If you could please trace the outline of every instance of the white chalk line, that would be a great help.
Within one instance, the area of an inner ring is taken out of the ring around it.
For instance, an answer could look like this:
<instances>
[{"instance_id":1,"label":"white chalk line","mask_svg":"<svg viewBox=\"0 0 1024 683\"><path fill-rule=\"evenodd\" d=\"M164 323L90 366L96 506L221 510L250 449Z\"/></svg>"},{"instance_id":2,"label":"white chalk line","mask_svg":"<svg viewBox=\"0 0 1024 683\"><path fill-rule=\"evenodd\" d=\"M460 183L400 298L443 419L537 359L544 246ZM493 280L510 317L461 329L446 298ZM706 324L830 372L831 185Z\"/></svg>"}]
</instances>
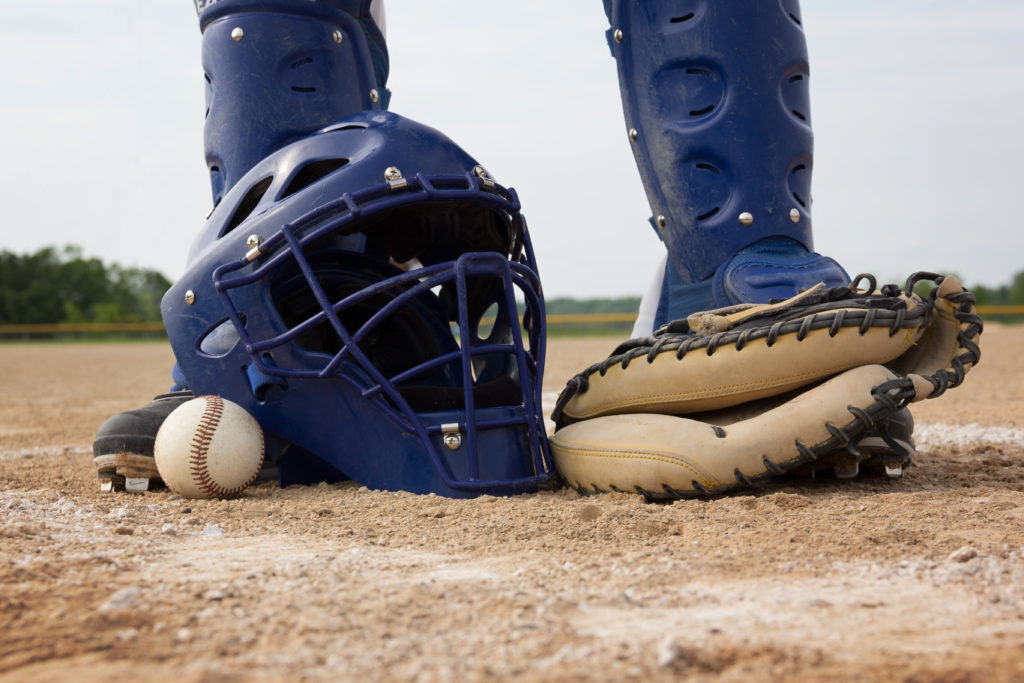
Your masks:
<instances>
[{"instance_id":1,"label":"white chalk line","mask_svg":"<svg viewBox=\"0 0 1024 683\"><path fill-rule=\"evenodd\" d=\"M946 446L967 446L994 443L1009 444L1024 447L1024 428L1014 427L980 425L976 423L960 424L936 423L919 423L915 426L914 439L918 449Z\"/></svg>"}]
</instances>

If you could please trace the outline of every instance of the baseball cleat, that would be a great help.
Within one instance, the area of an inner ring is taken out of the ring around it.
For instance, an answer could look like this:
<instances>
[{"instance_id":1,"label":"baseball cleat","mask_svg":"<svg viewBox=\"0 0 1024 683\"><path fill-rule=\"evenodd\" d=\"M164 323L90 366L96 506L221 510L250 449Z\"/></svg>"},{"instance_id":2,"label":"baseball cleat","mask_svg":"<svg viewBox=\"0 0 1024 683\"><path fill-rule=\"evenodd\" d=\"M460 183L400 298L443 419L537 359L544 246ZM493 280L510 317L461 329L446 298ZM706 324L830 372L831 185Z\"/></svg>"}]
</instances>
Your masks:
<instances>
[{"instance_id":1,"label":"baseball cleat","mask_svg":"<svg viewBox=\"0 0 1024 683\"><path fill-rule=\"evenodd\" d=\"M913 439L914 421L909 409L903 408L890 417L884 427L884 431L872 433L862 438L857 444L856 449L865 459L865 466L874 471L883 473L889 478L902 478L904 469L916 455L915 445Z\"/></svg>"},{"instance_id":2,"label":"baseball cleat","mask_svg":"<svg viewBox=\"0 0 1024 683\"><path fill-rule=\"evenodd\" d=\"M152 402L142 408L117 414L108 419L99 429L93 444L94 459L97 469L101 492L125 491L132 492L143 492L162 485L153 454L153 446L157 432L165 419L175 408L194 397L191 391L185 390L161 395L154 398Z\"/></svg>"}]
</instances>

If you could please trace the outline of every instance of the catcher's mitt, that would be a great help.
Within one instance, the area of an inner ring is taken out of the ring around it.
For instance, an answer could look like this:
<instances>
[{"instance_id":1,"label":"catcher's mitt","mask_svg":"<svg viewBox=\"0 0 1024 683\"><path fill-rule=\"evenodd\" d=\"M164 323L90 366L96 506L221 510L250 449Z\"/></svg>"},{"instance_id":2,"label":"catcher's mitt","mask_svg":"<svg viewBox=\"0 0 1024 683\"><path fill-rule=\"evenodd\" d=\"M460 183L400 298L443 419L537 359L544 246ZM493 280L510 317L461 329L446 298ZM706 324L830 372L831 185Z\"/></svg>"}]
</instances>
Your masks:
<instances>
[{"instance_id":1,"label":"catcher's mitt","mask_svg":"<svg viewBox=\"0 0 1024 683\"><path fill-rule=\"evenodd\" d=\"M960 384L981 355L976 339L983 329L971 296L955 278L919 272L909 278L903 291L895 284L876 290L873 276L859 275L849 287L825 288L821 285L780 303L743 305L696 314L664 326L651 336L625 341L610 357L572 378L559 397L553 415L557 430L550 440L557 468L569 484L581 490L620 490L640 492L651 498L670 498L721 492L802 467L828 466L847 471L879 449L894 459L873 464L897 469L910 453L884 428L892 416L912 401L933 398ZM937 283L926 298L913 293L915 285L925 279Z\"/></svg>"}]
</instances>

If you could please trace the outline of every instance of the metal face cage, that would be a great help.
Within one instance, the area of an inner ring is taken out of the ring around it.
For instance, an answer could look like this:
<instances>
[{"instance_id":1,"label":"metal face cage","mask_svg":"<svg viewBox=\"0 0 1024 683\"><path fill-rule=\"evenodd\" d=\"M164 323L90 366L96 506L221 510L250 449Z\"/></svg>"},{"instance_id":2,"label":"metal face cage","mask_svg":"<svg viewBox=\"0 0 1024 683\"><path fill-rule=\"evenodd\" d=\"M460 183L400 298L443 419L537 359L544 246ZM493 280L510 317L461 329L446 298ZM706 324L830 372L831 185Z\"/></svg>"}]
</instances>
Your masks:
<instances>
[{"instance_id":1,"label":"metal face cage","mask_svg":"<svg viewBox=\"0 0 1024 683\"><path fill-rule=\"evenodd\" d=\"M213 269L212 284L250 362L244 369L251 395L245 398L266 429L300 445L367 486L459 495L533 490L554 476L540 409L545 333L544 305L532 248L515 191L496 185L479 166L462 175L403 175L390 167L383 182L333 199L291 221L265 239L249 236L246 252ZM484 217L486 250L440 249L424 262L397 263L395 249L387 247L389 229L405 219L434 211L454 218L458 235L432 234L433 242L472 243ZM295 426L295 415L314 415L337 400L350 407L324 417L327 424ZM339 242L362 234L367 242L362 254L338 247ZM373 407L373 411L350 408L357 400ZM416 464L417 457L429 463L436 476ZM384 449L403 451L396 462Z\"/></svg>"}]
</instances>

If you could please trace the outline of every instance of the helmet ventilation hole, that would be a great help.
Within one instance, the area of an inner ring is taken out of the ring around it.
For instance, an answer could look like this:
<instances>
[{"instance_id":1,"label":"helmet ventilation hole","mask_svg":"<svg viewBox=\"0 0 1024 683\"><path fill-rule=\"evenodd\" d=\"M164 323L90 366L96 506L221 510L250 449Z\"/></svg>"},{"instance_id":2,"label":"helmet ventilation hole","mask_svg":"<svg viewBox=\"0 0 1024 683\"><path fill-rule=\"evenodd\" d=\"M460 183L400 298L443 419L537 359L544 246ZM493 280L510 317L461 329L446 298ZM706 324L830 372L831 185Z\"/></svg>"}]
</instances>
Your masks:
<instances>
[{"instance_id":1,"label":"helmet ventilation hole","mask_svg":"<svg viewBox=\"0 0 1024 683\"><path fill-rule=\"evenodd\" d=\"M250 188L238 206L235 213L227 225L221 236L222 237L230 232L244 221L253 211L260 202L273 180L273 176L268 176L258 182Z\"/></svg>"},{"instance_id":2,"label":"helmet ventilation hole","mask_svg":"<svg viewBox=\"0 0 1024 683\"><path fill-rule=\"evenodd\" d=\"M302 167L295 175L289 183L281 197L283 199L301 190L336 170L348 164L350 160L342 158L336 158L311 162Z\"/></svg>"}]
</instances>

